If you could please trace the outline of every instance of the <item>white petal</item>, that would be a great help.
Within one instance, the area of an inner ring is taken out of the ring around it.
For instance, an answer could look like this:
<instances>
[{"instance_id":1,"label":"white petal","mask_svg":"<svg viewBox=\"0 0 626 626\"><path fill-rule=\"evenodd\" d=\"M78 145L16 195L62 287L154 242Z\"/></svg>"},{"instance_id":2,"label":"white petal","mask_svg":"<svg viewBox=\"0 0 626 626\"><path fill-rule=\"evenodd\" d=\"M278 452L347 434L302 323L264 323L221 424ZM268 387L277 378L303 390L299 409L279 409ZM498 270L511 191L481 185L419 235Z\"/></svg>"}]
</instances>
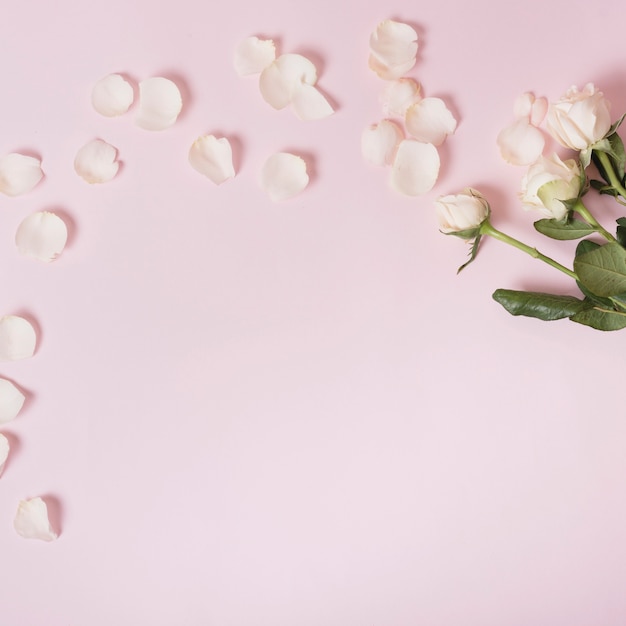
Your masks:
<instances>
[{"instance_id":1,"label":"white petal","mask_svg":"<svg viewBox=\"0 0 626 626\"><path fill-rule=\"evenodd\" d=\"M0 475L3 473L4 466L9 454L10 448L8 440L5 436L0 433Z\"/></svg>"},{"instance_id":2,"label":"white petal","mask_svg":"<svg viewBox=\"0 0 626 626\"><path fill-rule=\"evenodd\" d=\"M14 419L19 413L25 401L25 396L14 384L7 380L0 378L0 424L6 423Z\"/></svg>"},{"instance_id":3,"label":"white petal","mask_svg":"<svg viewBox=\"0 0 626 626\"><path fill-rule=\"evenodd\" d=\"M261 171L261 187L269 196L272 201L278 201L290 198L298 194L305 189L309 181L309 177L306 170L306 163L302 158L296 155L288 153L276 153L267 159Z\"/></svg>"},{"instance_id":4,"label":"white petal","mask_svg":"<svg viewBox=\"0 0 626 626\"><path fill-rule=\"evenodd\" d=\"M547 113L548 107L548 103L547 99L542 97L536 98L532 92L525 92L517 98L514 104L514 114L516 119L527 118L533 126L540 126Z\"/></svg>"},{"instance_id":5,"label":"white petal","mask_svg":"<svg viewBox=\"0 0 626 626\"><path fill-rule=\"evenodd\" d=\"M404 137L402 129L395 123L389 120L384 120L379 123L372 125L363 131L361 138L361 148L362 154L366 161L378 166L391 165L395 155L397 147Z\"/></svg>"},{"instance_id":6,"label":"white petal","mask_svg":"<svg viewBox=\"0 0 626 626\"><path fill-rule=\"evenodd\" d=\"M388 83L381 96L381 103L384 116L395 116L404 118L409 107L420 99L420 84L410 78L401 78Z\"/></svg>"},{"instance_id":7,"label":"white petal","mask_svg":"<svg viewBox=\"0 0 626 626\"><path fill-rule=\"evenodd\" d=\"M333 114L334 110L330 104L324 96L315 86L306 84L300 84L294 91L292 99L292 104L294 111L299 119L307 121L321 119L329 116Z\"/></svg>"},{"instance_id":8,"label":"white petal","mask_svg":"<svg viewBox=\"0 0 626 626\"><path fill-rule=\"evenodd\" d=\"M418 36L415 30L409 25L391 20L385 20L379 24L370 37L370 50L369 67L383 79L392 80L400 77L411 69L415 63L418 46L417 42Z\"/></svg>"},{"instance_id":9,"label":"white petal","mask_svg":"<svg viewBox=\"0 0 626 626\"><path fill-rule=\"evenodd\" d=\"M500 132L497 138L497 142L502 158L507 162L514 165L529 165L537 160L542 153L545 142L542 132L531 124L527 118L522 118L517 120L511 125Z\"/></svg>"},{"instance_id":10,"label":"white petal","mask_svg":"<svg viewBox=\"0 0 626 626\"><path fill-rule=\"evenodd\" d=\"M431 143L436 146L441 145L448 135L454 133L457 124L456 120L452 114L447 108L443 100L436 98L429 97L421 100L412 105L407 109L405 121L407 132L420 141L426 143Z\"/></svg>"},{"instance_id":11,"label":"white petal","mask_svg":"<svg viewBox=\"0 0 626 626\"><path fill-rule=\"evenodd\" d=\"M128 82L120 74L110 74L99 80L93 87L91 97L93 108L102 115L108 117L113 117L118 116L128 111L134 100L134 94L132 85Z\"/></svg>"},{"instance_id":12,"label":"white petal","mask_svg":"<svg viewBox=\"0 0 626 626\"><path fill-rule=\"evenodd\" d=\"M170 80L162 77L152 77L139 83L139 108L135 120L137 125L147 130L165 130L175 123L182 109L182 96L176 84Z\"/></svg>"},{"instance_id":13,"label":"white petal","mask_svg":"<svg viewBox=\"0 0 626 626\"><path fill-rule=\"evenodd\" d=\"M17 196L25 193L33 189L39 182L43 176L43 172L41 168L41 161L36 158L16 153L12 153L0 158L0 191L6 195L11 196Z\"/></svg>"},{"instance_id":14,"label":"white petal","mask_svg":"<svg viewBox=\"0 0 626 626\"><path fill-rule=\"evenodd\" d=\"M8 315L0 318L0 361L11 361L18 360L30 357L34 354L36 343L36 336L35 331L31 324L25 319L21 317L13 315Z\"/></svg>"},{"instance_id":15,"label":"white petal","mask_svg":"<svg viewBox=\"0 0 626 626\"><path fill-rule=\"evenodd\" d=\"M438 151L434 145L409 139L401 142L396 153L392 168L391 185L395 190L403 194L413 196L423 194L431 190L436 182L439 173L440 163Z\"/></svg>"},{"instance_id":16,"label":"white petal","mask_svg":"<svg viewBox=\"0 0 626 626\"><path fill-rule=\"evenodd\" d=\"M304 56L297 54L283 54L263 70L260 76L259 87L263 98L275 109L282 109L290 103L297 88L303 84L314 85L317 80L317 72L313 63Z\"/></svg>"},{"instance_id":17,"label":"white petal","mask_svg":"<svg viewBox=\"0 0 626 626\"><path fill-rule=\"evenodd\" d=\"M87 182L91 184L102 183L106 182L114 178L117 173L119 168L119 164L116 160L117 156L117 149L113 146L99 139L94 139L83 146L78 152L75 158L74 167L77 174Z\"/></svg>"},{"instance_id":18,"label":"white petal","mask_svg":"<svg viewBox=\"0 0 626 626\"><path fill-rule=\"evenodd\" d=\"M18 250L22 255L37 259L44 262L52 262L63 250L67 240L67 228L65 222L56 214L44 211L34 213L23 220L17 230L15 240Z\"/></svg>"},{"instance_id":19,"label":"white petal","mask_svg":"<svg viewBox=\"0 0 626 626\"><path fill-rule=\"evenodd\" d=\"M188 159L192 167L197 171L211 180L218 185L235 176L233 162L231 145L226 138L217 139L214 135L206 135L198 138L192 145L189 151Z\"/></svg>"},{"instance_id":20,"label":"white petal","mask_svg":"<svg viewBox=\"0 0 626 626\"><path fill-rule=\"evenodd\" d=\"M272 39L263 40L253 36L245 39L238 45L235 51L234 62L234 66L238 75L242 76L259 73L274 61L276 57L275 45Z\"/></svg>"},{"instance_id":21,"label":"white petal","mask_svg":"<svg viewBox=\"0 0 626 626\"><path fill-rule=\"evenodd\" d=\"M25 538L29 538L38 539L44 541L54 541L58 536L51 527L48 517L47 507L44 501L39 497L34 498L20 501L14 522L14 528L19 535Z\"/></svg>"}]
</instances>

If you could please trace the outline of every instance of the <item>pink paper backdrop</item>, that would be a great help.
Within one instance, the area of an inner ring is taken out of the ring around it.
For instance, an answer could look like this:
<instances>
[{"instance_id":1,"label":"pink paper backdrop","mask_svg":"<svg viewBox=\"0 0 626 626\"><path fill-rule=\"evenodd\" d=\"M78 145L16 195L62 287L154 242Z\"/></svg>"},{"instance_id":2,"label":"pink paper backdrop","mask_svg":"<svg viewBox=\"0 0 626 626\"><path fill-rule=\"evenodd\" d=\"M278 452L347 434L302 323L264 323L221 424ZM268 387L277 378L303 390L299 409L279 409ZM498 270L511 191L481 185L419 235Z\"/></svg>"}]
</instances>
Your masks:
<instances>
[{"instance_id":1,"label":"pink paper backdrop","mask_svg":"<svg viewBox=\"0 0 626 626\"><path fill-rule=\"evenodd\" d=\"M24 151L41 156L47 177L34 191L20 198L0 198L0 314L23 313L36 322L41 339L34 359L0 365L0 375L15 381L30 394L22 414L1 430L10 437L13 452L0 482L0 623L4 626L561 626L622 626L626 619L626 417L623 406L626 333L602 334L564 321L550 324L509 317L489 296L498 287L571 290L566 279L529 258L488 240L475 264L457 276L468 249L458 240L439 235L432 207L433 198L472 185L489 195L495 224L569 262L568 246L540 241L515 198L522 170L503 164L494 143L498 131L512 120L513 99L527 89L555 100L571 85L595 81L613 102L616 118L626 110L626 85L623 6L618 0L496 3L490 1L384 2L276 0L88 2L10 2L3 9L0 30L2 92L0 152ZM382 117L378 98L384 84L367 68L369 32L387 16L414 24L420 35L419 61L410 75L422 82L424 94L444 97L459 119L458 131L442 149L443 168L437 188L422 198L406 198L391 191L386 172L366 165L360 155L360 130ZM275 38L282 51L306 53L320 67L320 85L339 107L332 118L306 124L263 103L254 78L240 79L231 68L234 46L251 34ZM132 112L120 119L103 119L90 108L90 90L97 78L119 71L136 81L156 74L174 78L184 90L185 109L175 127L160 134L135 127ZM16 227L30 211L59 210L71 224L70 245L58 261L48 266L19 257L12 242ZM266 156L283 149L305 154L314 174L309 189L291 201L273 205L258 187L258 172ZM229 136L237 148L238 176L218 188L188 167L186 150L198 135L209 132ZM124 169L107 185L88 186L71 167L77 148L96 136L118 147ZM44 495L62 536L52 544L23 540L11 528L19 499ZM620 213L612 202L599 203L607 225Z\"/></svg>"}]
</instances>

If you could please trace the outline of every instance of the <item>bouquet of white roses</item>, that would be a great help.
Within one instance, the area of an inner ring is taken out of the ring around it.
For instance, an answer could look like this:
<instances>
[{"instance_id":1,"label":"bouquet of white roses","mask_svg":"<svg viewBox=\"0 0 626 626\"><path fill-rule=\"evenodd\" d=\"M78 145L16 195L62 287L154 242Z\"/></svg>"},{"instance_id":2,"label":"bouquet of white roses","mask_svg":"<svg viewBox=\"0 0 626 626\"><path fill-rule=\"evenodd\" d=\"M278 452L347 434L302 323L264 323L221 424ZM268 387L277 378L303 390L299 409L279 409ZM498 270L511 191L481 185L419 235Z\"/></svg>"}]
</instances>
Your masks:
<instances>
[{"instance_id":1,"label":"bouquet of white roses","mask_svg":"<svg viewBox=\"0 0 626 626\"><path fill-rule=\"evenodd\" d=\"M547 321L568 318L572 321L605 331L626 328L626 217L618 218L614 236L599 223L582 200L591 191L612 196L619 204L626 205L626 155L623 143L617 131L624 117L612 122L608 100L591 83L579 90L574 86L558 101L548 106L544 100L525 93L516 104L517 121L499 135L498 141L503 157L512 163L530 165L522 180L520 199L526 207L538 209L545 215L533 224L539 233L556 240L581 240L576 249L571 269L495 228L491 223L491 211L488 201L480 192L469 188L458 194L440 197L435 204L442 232L471 241L470 258L459 271L475 259L482 237L489 236L513 246L571 277L580 289L580 297L497 288L493 296L510 314L532 317ZM544 141L539 127L545 118L546 131L562 146L578 153L576 158L563 160L556 154L547 157L543 155Z\"/></svg>"}]
</instances>

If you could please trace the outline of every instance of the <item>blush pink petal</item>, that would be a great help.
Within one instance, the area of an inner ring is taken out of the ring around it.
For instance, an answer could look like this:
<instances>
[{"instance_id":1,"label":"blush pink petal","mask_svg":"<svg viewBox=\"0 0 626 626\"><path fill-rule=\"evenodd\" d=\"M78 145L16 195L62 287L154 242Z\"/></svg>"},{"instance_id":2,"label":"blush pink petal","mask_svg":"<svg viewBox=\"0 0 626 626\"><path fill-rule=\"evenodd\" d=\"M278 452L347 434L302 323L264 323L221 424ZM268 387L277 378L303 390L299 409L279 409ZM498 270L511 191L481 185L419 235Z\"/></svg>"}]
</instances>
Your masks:
<instances>
[{"instance_id":1,"label":"blush pink petal","mask_svg":"<svg viewBox=\"0 0 626 626\"><path fill-rule=\"evenodd\" d=\"M297 195L307 187L309 180L305 161L299 156L289 153L276 153L268 158L262 168L260 181L261 187L268 195L272 201L279 201L288 199Z\"/></svg>"},{"instance_id":2,"label":"blush pink petal","mask_svg":"<svg viewBox=\"0 0 626 626\"><path fill-rule=\"evenodd\" d=\"M22 408L25 401L25 395L10 381L0 377L0 424L6 423L14 419L19 413Z\"/></svg>"},{"instance_id":3,"label":"blush pink petal","mask_svg":"<svg viewBox=\"0 0 626 626\"><path fill-rule=\"evenodd\" d=\"M67 241L67 228L65 222L57 215L51 212L42 211L32 214L24 219L18 227L15 238L16 245L20 254L48 263L56 259L63 250Z\"/></svg>"},{"instance_id":4,"label":"blush pink petal","mask_svg":"<svg viewBox=\"0 0 626 626\"><path fill-rule=\"evenodd\" d=\"M497 138L497 142L502 158L507 162L513 165L529 165L537 160L543 151L545 143L545 139L541 131L530 123L528 118L520 118L511 125L501 131Z\"/></svg>"},{"instance_id":5,"label":"blush pink petal","mask_svg":"<svg viewBox=\"0 0 626 626\"><path fill-rule=\"evenodd\" d=\"M421 98L420 93L421 88L419 83L410 78L399 78L388 83L382 94L380 99L383 113L385 116L405 118L407 109Z\"/></svg>"},{"instance_id":6,"label":"blush pink petal","mask_svg":"<svg viewBox=\"0 0 626 626\"><path fill-rule=\"evenodd\" d=\"M441 145L449 135L455 132L457 121L440 98L428 97L420 100L409 107L406 112L405 122L407 131L410 135L419 141L437 146Z\"/></svg>"},{"instance_id":7,"label":"blush pink petal","mask_svg":"<svg viewBox=\"0 0 626 626\"><path fill-rule=\"evenodd\" d=\"M189 151L188 159L192 167L201 174L208 178L213 182L218 185L235 176L235 172L233 164L232 149L228 139L224 138L217 138L212 135L206 135L198 138L192 145Z\"/></svg>"},{"instance_id":8,"label":"blush pink petal","mask_svg":"<svg viewBox=\"0 0 626 626\"><path fill-rule=\"evenodd\" d=\"M315 86L303 83L295 88L291 101L294 112L299 119L306 121L316 120L325 118L335 113L333 108L325 97Z\"/></svg>"},{"instance_id":9,"label":"blush pink petal","mask_svg":"<svg viewBox=\"0 0 626 626\"><path fill-rule=\"evenodd\" d=\"M14 527L17 533L23 538L36 539L49 542L57 539L58 535L52 528L49 521L46 503L39 497L20 501L14 521Z\"/></svg>"},{"instance_id":10,"label":"blush pink petal","mask_svg":"<svg viewBox=\"0 0 626 626\"><path fill-rule=\"evenodd\" d=\"M239 76L243 76L260 73L275 60L276 54L275 45L272 39L263 40L255 36L247 38L240 42L235 51L234 60L234 64L235 70Z\"/></svg>"},{"instance_id":11,"label":"blush pink petal","mask_svg":"<svg viewBox=\"0 0 626 626\"><path fill-rule=\"evenodd\" d=\"M182 97L180 91L174 82L164 77L151 77L139 83L139 108L134 122L143 129L154 131L164 130L172 126L176 121L182 109Z\"/></svg>"},{"instance_id":12,"label":"blush pink petal","mask_svg":"<svg viewBox=\"0 0 626 626\"><path fill-rule=\"evenodd\" d=\"M369 66L379 77L388 80L399 78L411 69L415 63L418 46L417 40L418 36L415 30L407 24L391 20L383 20L376 28L369 38L370 51Z\"/></svg>"},{"instance_id":13,"label":"blush pink petal","mask_svg":"<svg viewBox=\"0 0 626 626\"><path fill-rule=\"evenodd\" d=\"M401 128L397 124L390 120L382 120L380 123L371 125L362 132L361 139L361 151L364 158L367 162L377 166L382 166L391 165L394 159L397 148L399 144L404 138L404 134Z\"/></svg>"},{"instance_id":14,"label":"blush pink petal","mask_svg":"<svg viewBox=\"0 0 626 626\"><path fill-rule=\"evenodd\" d=\"M36 344L36 334L32 325L25 319L19 316L11 315L0 317L0 361L12 361L24 359L34 355Z\"/></svg>"},{"instance_id":15,"label":"blush pink petal","mask_svg":"<svg viewBox=\"0 0 626 626\"><path fill-rule=\"evenodd\" d=\"M107 182L115 177L119 168L119 164L117 161L117 149L103 140L95 139L82 146L77 153L74 162L74 167L77 174L86 182L90 184L97 184Z\"/></svg>"},{"instance_id":16,"label":"blush pink petal","mask_svg":"<svg viewBox=\"0 0 626 626\"><path fill-rule=\"evenodd\" d=\"M121 115L128 111L134 100L134 93L132 85L119 74L111 74L102 78L93 86L91 97L92 105L95 110L102 115L108 117L113 117Z\"/></svg>"},{"instance_id":17,"label":"blush pink petal","mask_svg":"<svg viewBox=\"0 0 626 626\"><path fill-rule=\"evenodd\" d=\"M274 108L279 110L285 107L291 102L295 92L302 84L313 85L317 82L317 71L313 63L304 56L297 54L283 54L261 72L259 80L259 86L263 99Z\"/></svg>"},{"instance_id":18,"label":"blush pink petal","mask_svg":"<svg viewBox=\"0 0 626 626\"><path fill-rule=\"evenodd\" d=\"M37 158L16 153L12 153L0 158L0 191L6 195L11 196L18 196L30 191L39 183L43 176L43 172L41 168L41 161Z\"/></svg>"},{"instance_id":19,"label":"blush pink petal","mask_svg":"<svg viewBox=\"0 0 626 626\"><path fill-rule=\"evenodd\" d=\"M440 167L440 160L438 152L434 145L410 139L405 139L399 144L392 167L391 186L397 191L405 195L414 196L423 194L431 190L437 181Z\"/></svg>"},{"instance_id":20,"label":"blush pink petal","mask_svg":"<svg viewBox=\"0 0 626 626\"><path fill-rule=\"evenodd\" d=\"M5 463L9 455L10 447L8 440L4 435L0 433L0 476L2 475Z\"/></svg>"}]
</instances>

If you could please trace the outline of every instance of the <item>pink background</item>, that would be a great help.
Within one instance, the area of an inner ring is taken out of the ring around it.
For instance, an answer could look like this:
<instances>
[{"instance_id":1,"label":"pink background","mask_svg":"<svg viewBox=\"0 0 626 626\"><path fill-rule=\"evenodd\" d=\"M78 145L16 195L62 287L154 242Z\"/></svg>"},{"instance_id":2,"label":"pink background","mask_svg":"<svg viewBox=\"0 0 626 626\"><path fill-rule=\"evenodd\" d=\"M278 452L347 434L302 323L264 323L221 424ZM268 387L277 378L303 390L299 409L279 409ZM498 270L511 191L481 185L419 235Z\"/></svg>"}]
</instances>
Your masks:
<instances>
[{"instance_id":1,"label":"pink background","mask_svg":"<svg viewBox=\"0 0 626 626\"><path fill-rule=\"evenodd\" d=\"M0 314L22 313L35 321L41 335L33 359L0 365L0 375L12 379L30 394L21 416L4 428L13 450L0 482L0 622L5 626L423 626L619 626L626 621L626 419L623 400L626 333L603 334L565 321L548 324L510 317L490 297L496 287L572 292L568 279L513 250L488 240L475 264L456 276L467 250L461 241L438 234L433 199L470 185L486 193L494 208L494 224L570 264L574 244L553 244L537 235L515 197L523 170L501 162L494 138L512 119L513 100L526 89L556 100L571 84L597 83L614 104L615 118L626 110L626 52L622 3L615 0L505 2L445 0L430 3L278 0L87 2L7 2L0 23L2 98L0 152L24 151L41 156L47 177L34 191L18 199L0 197ZM381 118L381 81L367 69L368 35L387 16L414 24L420 35L419 61L410 75L421 81L425 95L443 96L460 120L457 132L442 149L443 168L437 188L422 198L403 197L390 190L387 173L362 162L360 130ZM240 79L232 69L233 49L251 34L275 38L283 52L305 52L320 68L320 86L339 107L330 119L306 123L263 103L254 78ZM92 83L109 72L123 72L135 81L161 74L175 79L184 91L185 109L174 128L154 134L135 127L132 112L118 119L101 118L89 106ZM42 209L58 210L71 224L70 244L56 264L44 265L19 257L12 240L22 218ZM257 184L264 158L281 149L305 154L313 172L311 187L292 201L271 204ZM218 188L193 171L185 159L192 140L208 132L229 136L237 148L238 176ZM106 185L88 186L71 168L76 149L95 136L115 144L124 163L120 176ZM21 539L11 527L19 499L44 495L62 536L52 545ZM607 226L621 213L611 200L600 200L598 214Z\"/></svg>"}]
</instances>

